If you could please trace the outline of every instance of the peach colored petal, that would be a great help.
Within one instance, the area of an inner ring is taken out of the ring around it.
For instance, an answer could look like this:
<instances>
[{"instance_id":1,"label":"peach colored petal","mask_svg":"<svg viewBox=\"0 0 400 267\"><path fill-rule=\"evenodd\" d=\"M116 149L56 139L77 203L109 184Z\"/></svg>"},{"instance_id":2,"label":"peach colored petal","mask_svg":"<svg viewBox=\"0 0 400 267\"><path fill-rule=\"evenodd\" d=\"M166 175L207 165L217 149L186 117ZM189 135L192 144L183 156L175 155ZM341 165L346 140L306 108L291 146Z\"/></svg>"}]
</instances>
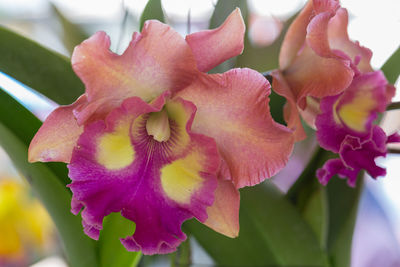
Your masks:
<instances>
[{"instance_id":1,"label":"peach colored petal","mask_svg":"<svg viewBox=\"0 0 400 267\"><path fill-rule=\"evenodd\" d=\"M358 42L352 42L349 38L347 31L348 21L348 13L346 9L340 8L336 13L336 15L330 20L328 30L329 46L330 44L331 49L341 50L355 62L359 59L359 63L357 65L358 69L362 72L368 72L373 71L370 62L372 56L372 52L367 48L360 46ZM358 59L355 57L359 57Z\"/></svg>"},{"instance_id":2,"label":"peach colored petal","mask_svg":"<svg viewBox=\"0 0 400 267\"><path fill-rule=\"evenodd\" d=\"M295 142L300 141L306 139L306 134L302 125L299 112L297 106L296 100L288 85L282 76L281 72L279 70L275 70L270 74L273 76L272 89L278 94L286 98L287 102L284 107L284 118L286 122L288 127L294 130Z\"/></svg>"},{"instance_id":3,"label":"peach colored petal","mask_svg":"<svg viewBox=\"0 0 400 267\"><path fill-rule=\"evenodd\" d=\"M182 37L170 27L157 21L147 21L144 26L142 32L134 34L131 42L126 50L121 56L110 51L110 38L103 32L99 32L94 35L75 48L72 58L72 65L74 70L84 83L86 87L86 92L89 103L100 101L96 106L106 110L103 114L120 105L123 100L129 97L138 96L146 101L150 101L166 90L176 91L188 85L195 76L197 72L195 60L190 48ZM85 116L90 117L90 114Z\"/></svg>"},{"instance_id":4,"label":"peach colored petal","mask_svg":"<svg viewBox=\"0 0 400 267\"><path fill-rule=\"evenodd\" d=\"M233 238L237 237L239 233L239 216L240 196L239 192L235 187L230 181L222 180L219 179L217 188L215 192L215 199L213 205L207 208L208 219L203 223L207 226L211 228L215 231L222 234L227 236Z\"/></svg>"},{"instance_id":5,"label":"peach colored petal","mask_svg":"<svg viewBox=\"0 0 400 267\"><path fill-rule=\"evenodd\" d=\"M305 40L306 33L306 29L309 22L313 13L313 2L310 0L300 13L292 23L289 28L286 34L283 42L281 48L279 56L279 64L281 69L286 69L292 62L303 45Z\"/></svg>"},{"instance_id":6,"label":"peach colored petal","mask_svg":"<svg viewBox=\"0 0 400 267\"><path fill-rule=\"evenodd\" d=\"M86 96L82 95L77 101L70 105L66 106L61 106L53 111L46 119L30 143L28 154L28 161L31 162L41 161L43 162L56 161L69 163L74 146L75 146L80 135L83 131L83 127L79 126L78 125L72 111L86 102Z\"/></svg>"},{"instance_id":7,"label":"peach colored petal","mask_svg":"<svg viewBox=\"0 0 400 267\"><path fill-rule=\"evenodd\" d=\"M322 57L337 57L331 50L328 40L328 26L329 22L336 13L330 12L324 12L315 16L310 22L307 27L307 31L306 40L307 44L311 47L316 54Z\"/></svg>"},{"instance_id":8,"label":"peach colored petal","mask_svg":"<svg viewBox=\"0 0 400 267\"><path fill-rule=\"evenodd\" d=\"M291 130L273 121L269 108L269 102L270 86L267 80L258 72L248 69L233 69L223 74L205 75L200 75L198 80L177 94L181 97L194 103L198 109L193 125L193 130L214 138L222 157L228 166L221 175L221 179L231 179L237 188L254 185L274 175L286 165L288 158L292 151L294 140Z\"/></svg>"},{"instance_id":9,"label":"peach colored petal","mask_svg":"<svg viewBox=\"0 0 400 267\"><path fill-rule=\"evenodd\" d=\"M228 59L238 55L243 51L244 45L244 41L245 25L239 8L236 8L219 28L211 30L207 30L194 33L186 36L186 40L192 50L197 62L197 66L200 71L206 72Z\"/></svg>"},{"instance_id":10,"label":"peach colored petal","mask_svg":"<svg viewBox=\"0 0 400 267\"><path fill-rule=\"evenodd\" d=\"M291 65L282 72L295 97L300 108L304 109L306 105L305 96L313 96L319 98L338 94L348 87L352 80L354 73L350 66L350 61L338 58L325 58L318 56L307 44Z\"/></svg>"}]
</instances>

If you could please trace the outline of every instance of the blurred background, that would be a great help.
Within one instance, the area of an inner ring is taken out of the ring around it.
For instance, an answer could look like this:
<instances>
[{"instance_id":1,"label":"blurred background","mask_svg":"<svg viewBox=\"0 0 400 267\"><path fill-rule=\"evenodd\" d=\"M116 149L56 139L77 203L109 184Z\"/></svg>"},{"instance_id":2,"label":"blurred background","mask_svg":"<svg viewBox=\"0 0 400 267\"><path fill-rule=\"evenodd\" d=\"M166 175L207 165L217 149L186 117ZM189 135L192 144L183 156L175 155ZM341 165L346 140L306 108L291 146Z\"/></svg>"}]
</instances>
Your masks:
<instances>
[{"instance_id":1,"label":"blurred background","mask_svg":"<svg viewBox=\"0 0 400 267\"><path fill-rule=\"evenodd\" d=\"M140 26L140 17L148 0L25 0L0 0L0 24L38 42L42 45L69 57L75 45L97 31L104 30L111 38L111 49L117 53L122 53L127 46L134 31L138 31ZM1 151L0 156L0 266L66 266L55 230L48 216L34 196L24 178L20 177L5 153ZM352 266L356 267L375 266L400 266L400 176L400 154L392 153L385 159L379 159L380 164L387 167L387 177L376 180L368 179L362 198L354 235ZM378 2L371 0L342 0L341 5L348 9L350 15L349 34L351 39L356 40L373 51L372 66L378 69L400 45L400 36L396 30L400 29L400 0L382 0ZM248 42L245 49L260 49L275 45L288 20L305 4L305 0L248 0L247 32ZM207 28L217 23L213 12L218 0L161 0L166 22L183 35ZM4 88L18 99L42 120L58 105L31 92L28 88L0 72L0 86ZM316 143L312 135L306 140L296 145L294 155L286 168L273 181L285 192L309 159L303 155L311 156ZM383 120L383 127L389 134L400 129L399 111L389 111ZM206 266L212 265L212 261L193 239L193 261ZM268 58L248 58L249 66L260 71L269 71ZM150 259L144 259L140 265L163 266L169 264L165 257ZM400 101L399 92L393 101ZM246 1L236 1L242 6ZM223 71L222 67L214 71ZM395 153L399 148L393 147Z\"/></svg>"}]
</instances>

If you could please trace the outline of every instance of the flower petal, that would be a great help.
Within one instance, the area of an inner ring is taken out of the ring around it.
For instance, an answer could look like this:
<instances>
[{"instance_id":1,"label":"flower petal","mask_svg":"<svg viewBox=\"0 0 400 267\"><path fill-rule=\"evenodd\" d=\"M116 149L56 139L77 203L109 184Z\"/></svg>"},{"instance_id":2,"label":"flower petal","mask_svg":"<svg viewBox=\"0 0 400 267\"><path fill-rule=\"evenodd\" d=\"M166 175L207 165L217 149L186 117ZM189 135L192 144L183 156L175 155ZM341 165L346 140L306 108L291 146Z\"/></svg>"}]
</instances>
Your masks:
<instances>
[{"instance_id":1,"label":"flower petal","mask_svg":"<svg viewBox=\"0 0 400 267\"><path fill-rule=\"evenodd\" d=\"M91 116L99 107L105 115L114 108L120 106L123 100L136 95L146 101L152 100L166 90L174 91L185 87L195 76L197 72L195 60L190 48L182 37L170 27L157 21L146 21L141 34L135 33L129 46L121 56L110 51L110 38L103 32L98 32L75 48L72 58L72 65L74 70L84 83L86 87L86 93L89 104L98 101L95 108L91 108L89 113L82 118L76 114L80 124Z\"/></svg>"},{"instance_id":2,"label":"flower petal","mask_svg":"<svg viewBox=\"0 0 400 267\"><path fill-rule=\"evenodd\" d=\"M336 13L336 14L329 22L328 33L329 45L331 49L339 50L344 52L352 61L356 63L358 69L362 72L369 72L373 71L370 62L372 56L372 52L367 48L360 46L358 42L354 42L350 41L347 31L348 21L348 13L346 9L340 8Z\"/></svg>"},{"instance_id":3,"label":"flower petal","mask_svg":"<svg viewBox=\"0 0 400 267\"><path fill-rule=\"evenodd\" d=\"M282 44L279 56L279 61L280 69L285 69L290 66L293 61L301 48L303 47L305 39L307 26L313 14L313 2L309 1L289 27Z\"/></svg>"},{"instance_id":4,"label":"flower petal","mask_svg":"<svg viewBox=\"0 0 400 267\"><path fill-rule=\"evenodd\" d=\"M215 199L213 205L207 208L208 219L203 223L215 231L227 236L233 238L237 237L239 233L239 218L240 196L239 192L232 183L231 181L224 180L218 179L218 184L217 188L215 192Z\"/></svg>"},{"instance_id":5,"label":"flower petal","mask_svg":"<svg viewBox=\"0 0 400 267\"><path fill-rule=\"evenodd\" d=\"M212 204L217 183L216 175L219 165L219 157L215 142L211 138L190 132L195 110L195 105L181 99L165 100L165 93L150 105L135 96L124 101L121 108L114 109L107 117L106 122L98 121L87 125L74 151L69 169L72 182L69 186L73 193L74 212L77 212L77 207L84 207L82 215L85 232L93 238L98 238L102 225L103 218L112 212L118 212L136 224L135 234L120 240L129 251L141 250L144 254L171 253L187 237L181 230L181 222L194 216L204 222L207 218L206 208ZM146 122L150 112L158 112L162 110L166 111L170 119L171 135L168 141L158 142L146 132Z\"/></svg>"},{"instance_id":6,"label":"flower petal","mask_svg":"<svg viewBox=\"0 0 400 267\"><path fill-rule=\"evenodd\" d=\"M73 114L74 109L86 103L86 96L82 95L77 101L70 105L66 106L61 106L54 110L46 119L32 140L29 147L28 157L29 162L43 161L41 162L58 161L67 163L70 161L73 149L80 135L83 131L83 127L79 126Z\"/></svg>"},{"instance_id":7,"label":"flower petal","mask_svg":"<svg viewBox=\"0 0 400 267\"><path fill-rule=\"evenodd\" d=\"M194 131L213 137L216 141L223 160L227 163L228 168L223 168L224 172L220 175L224 179L231 179L237 188L258 184L265 179L272 176L285 166L293 148L294 139L291 130L273 121L269 109L269 102L270 86L266 79L259 73L249 69L233 69L223 74L205 75L200 75L198 80L177 94L185 99L194 102L198 109L193 126Z\"/></svg>"},{"instance_id":8,"label":"flower petal","mask_svg":"<svg viewBox=\"0 0 400 267\"><path fill-rule=\"evenodd\" d=\"M353 78L353 71L348 60L337 58L326 58L318 56L309 46L305 45L303 49L290 66L282 72L295 97L300 108L304 109L306 105L305 98L307 96L313 96L318 98L322 98L326 96L335 95L341 92L349 86Z\"/></svg>"},{"instance_id":9,"label":"flower petal","mask_svg":"<svg viewBox=\"0 0 400 267\"><path fill-rule=\"evenodd\" d=\"M337 175L342 178L348 178L347 182L349 186L354 187L355 187L358 174L360 170L358 169L350 169L346 167L340 159L331 159L327 161L326 161L323 167L322 168L317 170L317 177L319 180L321 184L325 186L334 175Z\"/></svg>"},{"instance_id":10,"label":"flower petal","mask_svg":"<svg viewBox=\"0 0 400 267\"><path fill-rule=\"evenodd\" d=\"M278 70L274 70L271 74L273 78L272 85L272 89L278 94L286 98L287 102L284 108L284 118L286 122L288 127L294 130L293 134L296 142L306 139L306 134L302 125L299 112L297 106L296 100L293 94L285 80L282 76L281 72Z\"/></svg>"},{"instance_id":11,"label":"flower petal","mask_svg":"<svg viewBox=\"0 0 400 267\"><path fill-rule=\"evenodd\" d=\"M192 50L197 62L197 66L200 71L206 72L228 59L238 55L243 52L244 44L245 25L239 8L236 8L220 27L212 30L207 30L194 33L186 36L186 40Z\"/></svg>"},{"instance_id":12,"label":"flower petal","mask_svg":"<svg viewBox=\"0 0 400 267\"><path fill-rule=\"evenodd\" d=\"M359 75L354 78L353 82L342 95L324 98L321 102L321 114L317 116L316 123L317 129L317 137L321 146L326 149L330 150L337 153L343 141L347 135L358 137L362 141L370 138L372 126L372 122L376 119L377 113L385 110L387 102L386 97L386 93L387 81L382 72L378 71Z\"/></svg>"}]
</instances>

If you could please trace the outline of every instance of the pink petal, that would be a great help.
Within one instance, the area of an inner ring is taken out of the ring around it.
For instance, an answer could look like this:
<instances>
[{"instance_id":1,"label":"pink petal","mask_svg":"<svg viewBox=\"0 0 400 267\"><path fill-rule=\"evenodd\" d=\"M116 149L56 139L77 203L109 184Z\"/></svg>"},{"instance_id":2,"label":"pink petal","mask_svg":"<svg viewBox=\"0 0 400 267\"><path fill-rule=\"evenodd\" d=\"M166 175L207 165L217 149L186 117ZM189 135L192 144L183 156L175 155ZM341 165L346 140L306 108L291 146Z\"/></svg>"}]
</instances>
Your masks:
<instances>
[{"instance_id":1,"label":"pink petal","mask_svg":"<svg viewBox=\"0 0 400 267\"><path fill-rule=\"evenodd\" d=\"M283 42L281 48L279 56L279 64L281 69L286 69L292 62L296 56L303 45L305 40L307 26L312 16L313 12L313 4L311 0L307 4L296 18L291 24L286 34Z\"/></svg>"},{"instance_id":2,"label":"pink petal","mask_svg":"<svg viewBox=\"0 0 400 267\"><path fill-rule=\"evenodd\" d=\"M136 95L146 101L154 99L164 91L169 90L173 92L182 88L189 84L196 74L196 63L190 48L182 37L170 27L157 21L147 21L141 33L135 33L129 46L121 56L110 51L110 38L103 32L99 32L76 47L72 56L72 65L74 70L84 83L86 87L86 92L89 104L98 101L96 106L101 108L104 114L120 105L123 100ZM90 116L90 112L81 118L76 114L81 123Z\"/></svg>"},{"instance_id":3,"label":"pink petal","mask_svg":"<svg viewBox=\"0 0 400 267\"><path fill-rule=\"evenodd\" d=\"M288 127L294 130L293 134L296 142L306 139L306 134L302 125L299 112L297 106L296 100L293 94L288 85L282 76L281 72L278 70L274 70L271 74L273 77L272 87L275 92L280 95L286 98L287 102L284 107L284 118L286 122Z\"/></svg>"},{"instance_id":4,"label":"pink petal","mask_svg":"<svg viewBox=\"0 0 400 267\"><path fill-rule=\"evenodd\" d=\"M32 140L29 147L28 156L29 162L43 161L41 162L58 161L67 163L70 161L73 149L80 135L83 131L83 127L79 126L73 114L74 109L86 103L86 96L82 95L76 102L68 106L62 106L54 110L46 119Z\"/></svg>"},{"instance_id":5,"label":"pink petal","mask_svg":"<svg viewBox=\"0 0 400 267\"><path fill-rule=\"evenodd\" d=\"M338 58L326 58L318 56L307 44L289 67L282 72L295 97L300 108L304 109L306 105L305 100L305 96L313 96L318 98L322 98L326 96L335 95L341 92L349 86L353 78L353 71L350 66L350 61Z\"/></svg>"},{"instance_id":6,"label":"pink petal","mask_svg":"<svg viewBox=\"0 0 400 267\"><path fill-rule=\"evenodd\" d=\"M237 188L254 185L272 176L285 166L292 151L294 140L292 132L287 128L273 121L269 109L269 103L270 85L262 75L255 71L248 69L233 69L223 74L201 75L192 85L177 94L185 99L192 101L197 106L198 110L193 126L194 131L213 137L216 141L221 155L229 167L221 174L223 179L231 179Z\"/></svg>"},{"instance_id":7,"label":"pink petal","mask_svg":"<svg viewBox=\"0 0 400 267\"><path fill-rule=\"evenodd\" d=\"M217 188L215 192L215 199L213 205L207 208L208 219L203 223L215 231L227 236L233 238L237 237L239 233L239 216L240 196L239 192L231 182L222 180L219 179Z\"/></svg>"},{"instance_id":8,"label":"pink petal","mask_svg":"<svg viewBox=\"0 0 400 267\"><path fill-rule=\"evenodd\" d=\"M141 251L145 254L168 253L175 251L177 246L187 237L180 228L184 220L194 217L203 222L207 219L207 207L211 206L214 200L214 193L217 186L217 173L219 165L219 157L215 141L211 138L191 132L191 126L196 109L192 103L178 98L171 100L164 99L167 95L163 94L149 105L138 97L127 98L120 107L113 110L107 117L105 122L101 120L88 124L75 147L71 162L68 166L72 182L69 186L73 193L73 211L76 212L83 207L82 216L85 233L94 239L98 239L102 226L103 218L112 212L119 212L137 225L133 235L121 239L122 244L130 251ZM159 142L147 133L146 123L153 112L166 112L170 120L171 136L167 141Z\"/></svg>"},{"instance_id":9,"label":"pink petal","mask_svg":"<svg viewBox=\"0 0 400 267\"><path fill-rule=\"evenodd\" d=\"M329 21L329 25L328 30L329 46L333 49L342 51L355 62L359 61L357 68L362 72L368 72L373 71L370 62L372 56L372 52L367 48L360 46L358 42L354 42L350 41L347 31L348 21L348 13L346 9L340 8L336 13L336 15Z\"/></svg>"},{"instance_id":10,"label":"pink petal","mask_svg":"<svg viewBox=\"0 0 400 267\"><path fill-rule=\"evenodd\" d=\"M186 36L186 40L192 50L197 62L197 66L200 71L206 72L228 59L238 55L243 51L244 43L243 44L245 29L245 25L239 8L236 8L220 27L215 29L197 32Z\"/></svg>"}]
</instances>

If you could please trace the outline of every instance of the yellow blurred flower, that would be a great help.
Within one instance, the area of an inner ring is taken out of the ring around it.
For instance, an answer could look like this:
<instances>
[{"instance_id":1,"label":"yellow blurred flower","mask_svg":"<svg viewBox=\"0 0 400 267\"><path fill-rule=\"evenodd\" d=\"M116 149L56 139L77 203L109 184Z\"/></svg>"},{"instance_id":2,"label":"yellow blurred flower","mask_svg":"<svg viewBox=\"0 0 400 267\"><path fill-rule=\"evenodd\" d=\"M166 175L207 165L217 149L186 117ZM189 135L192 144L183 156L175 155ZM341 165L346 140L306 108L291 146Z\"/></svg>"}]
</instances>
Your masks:
<instances>
[{"instance_id":1,"label":"yellow blurred flower","mask_svg":"<svg viewBox=\"0 0 400 267\"><path fill-rule=\"evenodd\" d=\"M49 239L52 230L51 221L47 213L41 205L38 200L33 197L30 192L28 186L17 180L8 178L4 179L0 179L0 264L20 262L27 262L29 254L43 251Z\"/></svg>"}]
</instances>

